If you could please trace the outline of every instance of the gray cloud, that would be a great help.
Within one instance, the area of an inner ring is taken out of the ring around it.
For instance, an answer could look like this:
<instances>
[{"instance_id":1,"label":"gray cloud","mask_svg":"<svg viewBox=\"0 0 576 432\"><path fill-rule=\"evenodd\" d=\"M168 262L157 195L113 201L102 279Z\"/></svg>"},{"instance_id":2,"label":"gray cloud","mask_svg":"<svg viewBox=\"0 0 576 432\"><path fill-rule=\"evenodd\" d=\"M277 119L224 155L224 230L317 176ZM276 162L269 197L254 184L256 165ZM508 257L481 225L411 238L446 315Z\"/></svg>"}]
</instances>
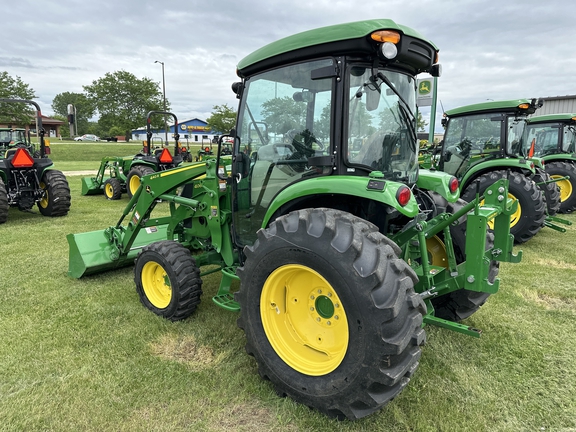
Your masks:
<instances>
[{"instance_id":1,"label":"gray cloud","mask_svg":"<svg viewBox=\"0 0 576 432\"><path fill-rule=\"evenodd\" d=\"M178 118L207 117L214 106L225 103L235 107L237 102L229 87L236 79L235 68L238 61L255 49L284 36L321 26L372 18L389 18L415 29L438 44L444 73L439 80L438 95L445 109L492 99L508 99L575 94L570 81L576 62L571 44L575 34L570 1L552 0L547 1L417 0L410 2L391 0L373 3L323 0L294 0L290 2L271 0L230 1L166 0L161 3L149 0L129 0L89 2L76 0L44 1L41 13L29 13L39 9L33 0L22 0L11 5L8 19L3 25L3 42L0 47L0 68L12 75L18 75L35 90L44 111L50 113L53 96L64 91L77 92L109 71L124 70L162 83L161 67L154 60L165 62L166 93Z\"/></svg>"}]
</instances>

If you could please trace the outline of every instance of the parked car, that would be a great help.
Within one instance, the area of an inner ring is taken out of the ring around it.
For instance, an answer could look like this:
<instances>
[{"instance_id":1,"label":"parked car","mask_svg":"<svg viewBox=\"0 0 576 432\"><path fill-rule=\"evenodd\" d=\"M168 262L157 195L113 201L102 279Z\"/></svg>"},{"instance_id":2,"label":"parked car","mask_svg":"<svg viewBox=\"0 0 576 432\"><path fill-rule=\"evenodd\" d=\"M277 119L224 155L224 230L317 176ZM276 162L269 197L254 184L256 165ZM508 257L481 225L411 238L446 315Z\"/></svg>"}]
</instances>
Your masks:
<instances>
[{"instance_id":1,"label":"parked car","mask_svg":"<svg viewBox=\"0 0 576 432\"><path fill-rule=\"evenodd\" d=\"M74 138L75 141L100 141L100 139L98 136L91 134L83 134L85 135L79 136Z\"/></svg>"},{"instance_id":2,"label":"parked car","mask_svg":"<svg viewBox=\"0 0 576 432\"><path fill-rule=\"evenodd\" d=\"M116 137L109 136L107 137L103 137L99 138L103 141L112 142L117 142L118 140L118 138Z\"/></svg>"}]
</instances>

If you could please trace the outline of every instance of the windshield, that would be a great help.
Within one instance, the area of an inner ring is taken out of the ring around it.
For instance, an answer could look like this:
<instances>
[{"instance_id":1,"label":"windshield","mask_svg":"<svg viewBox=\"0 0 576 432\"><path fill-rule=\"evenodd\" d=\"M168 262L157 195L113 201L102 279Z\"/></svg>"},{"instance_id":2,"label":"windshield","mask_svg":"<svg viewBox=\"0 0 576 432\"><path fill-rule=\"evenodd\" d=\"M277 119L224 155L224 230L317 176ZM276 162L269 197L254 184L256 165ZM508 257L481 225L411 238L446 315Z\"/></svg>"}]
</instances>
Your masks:
<instances>
[{"instance_id":1,"label":"windshield","mask_svg":"<svg viewBox=\"0 0 576 432\"><path fill-rule=\"evenodd\" d=\"M26 135L24 130L19 130L5 129L0 131L0 144L6 145L11 144L26 143Z\"/></svg>"},{"instance_id":2,"label":"windshield","mask_svg":"<svg viewBox=\"0 0 576 432\"><path fill-rule=\"evenodd\" d=\"M483 113L450 118L447 127L444 140L443 151L440 166L442 170L461 179L469 167L489 158L499 157L501 137L501 127L504 117L500 114Z\"/></svg>"},{"instance_id":3,"label":"windshield","mask_svg":"<svg viewBox=\"0 0 576 432\"><path fill-rule=\"evenodd\" d=\"M554 123L556 124L540 124L528 125L523 142L523 155L533 154L533 156L539 157L549 154L558 153L559 140L562 124Z\"/></svg>"},{"instance_id":4,"label":"windshield","mask_svg":"<svg viewBox=\"0 0 576 432\"><path fill-rule=\"evenodd\" d=\"M378 69L374 75L372 67L360 66L352 66L349 70L349 117L347 137L347 152L349 164L383 172L385 178L413 183L417 180L418 164L417 157L418 149L416 130L416 91L414 78L405 74Z\"/></svg>"}]
</instances>

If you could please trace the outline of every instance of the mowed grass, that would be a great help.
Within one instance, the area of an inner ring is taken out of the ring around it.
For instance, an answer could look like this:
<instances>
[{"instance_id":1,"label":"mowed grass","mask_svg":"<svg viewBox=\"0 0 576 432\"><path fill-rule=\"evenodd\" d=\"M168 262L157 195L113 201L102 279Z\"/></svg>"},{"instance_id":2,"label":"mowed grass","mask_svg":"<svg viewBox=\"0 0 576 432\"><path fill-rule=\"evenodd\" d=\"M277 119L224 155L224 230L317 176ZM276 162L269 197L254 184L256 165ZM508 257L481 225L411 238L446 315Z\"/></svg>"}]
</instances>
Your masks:
<instances>
[{"instance_id":1,"label":"mowed grass","mask_svg":"<svg viewBox=\"0 0 576 432\"><path fill-rule=\"evenodd\" d=\"M80 196L81 176L69 176L73 203L67 217L51 218L11 209L7 223L0 225L2 266L0 279L0 430L99 431L362 431L555 431L576 429L576 290L573 285L576 278L576 215L565 216L574 223L565 235L546 228L521 248L525 257L520 264L501 264L501 290L465 323L484 331L480 340L429 326L419 369L404 391L381 411L358 422L338 422L274 393L271 385L259 377L254 360L244 352L244 334L236 325L237 314L220 309L210 300L218 288L219 274L205 276L203 301L193 317L174 324L155 315L141 305L134 287L132 267L75 280L67 277L68 253L66 234L103 229L115 224L128 200L125 196L120 201L107 201L101 196ZM54 163L84 163L87 154L95 162L103 144L53 144Z\"/></svg>"}]
</instances>

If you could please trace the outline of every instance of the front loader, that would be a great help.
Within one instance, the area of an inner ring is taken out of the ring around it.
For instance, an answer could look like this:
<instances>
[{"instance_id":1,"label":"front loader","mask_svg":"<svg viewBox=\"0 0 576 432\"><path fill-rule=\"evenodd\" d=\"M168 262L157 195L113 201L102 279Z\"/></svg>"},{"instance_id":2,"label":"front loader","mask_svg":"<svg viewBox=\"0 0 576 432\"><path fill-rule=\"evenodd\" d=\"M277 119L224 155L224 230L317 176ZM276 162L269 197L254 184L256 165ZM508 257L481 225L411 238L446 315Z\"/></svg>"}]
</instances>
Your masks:
<instances>
[{"instance_id":1,"label":"front loader","mask_svg":"<svg viewBox=\"0 0 576 432\"><path fill-rule=\"evenodd\" d=\"M459 199L457 178L442 172L419 169L415 111L416 77L421 71L439 76L438 48L415 31L385 18L333 26L294 35L263 47L238 63L240 81L231 87L240 100L231 161L217 155L199 163L146 175L116 224L103 230L69 235L69 275L76 278L134 264L134 280L141 302L155 314L176 322L194 313L202 295L202 276L220 270L221 282L213 301L222 308L239 312L238 326L245 332L247 352L255 357L260 374L271 381L277 392L338 419L358 419L377 411L401 392L417 369L425 336L424 324L432 324L477 337L481 332L463 322L499 289L498 266L500 261L519 262L522 254L514 254L509 220L518 205L508 198L508 179L502 178L469 203Z\"/></svg>"},{"instance_id":2,"label":"front loader","mask_svg":"<svg viewBox=\"0 0 576 432\"><path fill-rule=\"evenodd\" d=\"M155 114L171 115L175 122L175 131L179 130L177 118L173 113L160 111L150 111L147 115L147 139L141 152L135 155L122 157L108 156L102 159L99 169L95 177L82 177L82 195L104 194L107 199L112 200L120 199L123 192L127 192L128 196L132 197L140 185L140 178L145 175L179 166L183 163L182 149L178 145L179 135L176 131L175 138L176 145L173 156L166 146L152 150L151 116Z\"/></svg>"},{"instance_id":3,"label":"front loader","mask_svg":"<svg viewBox=\"0 0 576 432\"><path fill-rule=\"evenodd\" d=\"M44 138L45 132L42 125L42 114L39 106L35 101L16 99L0 99L0 103L30 104L36 108L36 118L39 141L39 148L31 142L30 138L23 129L13 128L3 128L0 132L0 224L7 222L9 207L17 207L20 211L30 212L36 204L42 215L52 217L64 216L68 214L71 202L70 189L66 178L62 172L53 168L53 161L47 157L50 153L49 141Z\"/></svg>"}]
</instances>

